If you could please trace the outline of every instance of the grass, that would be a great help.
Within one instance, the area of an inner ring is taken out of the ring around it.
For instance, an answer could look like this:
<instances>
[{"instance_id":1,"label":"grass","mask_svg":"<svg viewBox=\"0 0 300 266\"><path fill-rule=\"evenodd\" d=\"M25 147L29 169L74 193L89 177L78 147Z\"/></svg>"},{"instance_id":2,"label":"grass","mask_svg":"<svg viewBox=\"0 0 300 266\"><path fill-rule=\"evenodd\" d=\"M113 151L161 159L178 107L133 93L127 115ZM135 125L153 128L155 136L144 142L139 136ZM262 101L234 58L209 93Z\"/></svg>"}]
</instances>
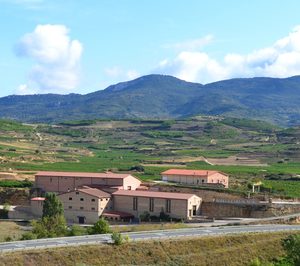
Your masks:
<instances>
[{"instance_id":1,"label":"grass","mask_svg":"<svg viewBox=\"0 0 300 266\"><path fill-rule=\"evenodd\" d=\"M121 226L123 227L118 226L114 227L113 225L113 230L117 232L137 232L144 231L159 230L178 229L182 228L186 228L188 227L186 224L182 223L162 223L160 224L142 224L130 226Z\"/></svg>"},{"instance_id":2,"label":"grass","mask_svg":"<svg viewBox=\"0 0 300 266\"><path fill-rule=\"evenodd\" d=\"M17 188L29 188L33 186L33 182L26 180L0 180L0 187L4 187Z\"/></svg>"},{"instance_id":3,"label":"grass","mask_svg":"<svg viewBox=\"0 0 300 266\"><path fill-rule=\"evenodd\" d=\"M246 234L226 236L206 237L201 238L173 240L140 242L133 242L119 246L107 245L100 245L73 247L58 248L52 249L9 253L0 255L0 265L29 265L33 266L38 265L48 266L57 265L200 265L212 266L219 265L239 266L248 265L257 257L264 263L285 255L281 245L281 240L286 237L289 233L265 233L263 234Z\"/></svg>"},{"instance_id":4,"label":"grass","mask_svg":"<svg viewBox=\"0 0 300 266\"><path fill-rule=\"evenodd\" d=\"M296 198L300 198L300 181L291 181L273 180L264 180L263 183L265 186L270 187L273 193L281 194L282 195L286 197Z\"/></svg>"},{"instance_id":5,"label":"grass","mask_svg":"<svg viewBox=\"0 0 300 266\"><path fill-rule=\"evenodd\" d=\"M4 242L8 240L19 240L21 236L25 231L21 229L21 227L15 223L14 222L6 221L0 221L0 242Z\"/></svg>"}]
</instances>

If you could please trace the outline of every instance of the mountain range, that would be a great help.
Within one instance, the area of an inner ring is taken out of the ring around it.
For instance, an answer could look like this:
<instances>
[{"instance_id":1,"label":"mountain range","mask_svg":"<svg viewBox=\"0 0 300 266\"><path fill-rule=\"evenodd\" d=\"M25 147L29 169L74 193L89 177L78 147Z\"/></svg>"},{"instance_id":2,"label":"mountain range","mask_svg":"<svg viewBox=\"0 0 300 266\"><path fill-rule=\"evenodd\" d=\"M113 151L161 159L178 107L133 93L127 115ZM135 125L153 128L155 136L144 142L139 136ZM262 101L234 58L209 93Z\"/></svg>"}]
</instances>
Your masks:
<instances>
[{"instance_id":1,"label":"mountain range","mask_svg":"<svg viewBox=\"0 0 300 266\"><path fill-rule=\"evenodd\" d=\"M25 122L39 122L54 123L69 120L102 119L131 119L135 118L148 119L163 119L184 118L199 115L217 115L262 120L283 126L290 126L299 125L300 113L300 76L281 79L277 78L244 78L225 80L204 85L184 81L171 76L161 75L147 75L128 82L123 82L110 86L106 89L83 95L79 94L70 94L66 95L52 94L22 95L13 95L0 98L0 117L18 120Z\"/></svg>"}]
</instances>

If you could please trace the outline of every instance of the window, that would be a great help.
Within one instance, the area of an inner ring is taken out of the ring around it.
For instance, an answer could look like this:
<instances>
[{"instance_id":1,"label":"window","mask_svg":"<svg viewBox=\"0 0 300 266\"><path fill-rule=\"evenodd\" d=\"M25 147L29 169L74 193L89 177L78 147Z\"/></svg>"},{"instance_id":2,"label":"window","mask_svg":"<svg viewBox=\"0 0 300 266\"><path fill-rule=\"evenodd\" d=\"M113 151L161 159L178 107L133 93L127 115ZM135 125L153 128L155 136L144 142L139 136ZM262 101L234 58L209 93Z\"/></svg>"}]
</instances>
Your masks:
<instances>
[{"instance_id":1,"label":"window","mask_svg":"<svg viewBox=\"0 0 300 266\"><path fill-rule=\"evenodd\" d=\"M95 202L95 199L91 199L92 202Z\"/></svg>"},{"instance_id":2,"label":"window","mask_svg":"<svg viewBox=\"0 0 300 266\"><path fill-rule=\"evenodd\" d=\"M149 211L152 212L153 212L154 208L154 199L153 198L149 198Z\"/></svg>"},{"instance_id":3,"label":"window","mask_svg":"<svg viewBox=\"0 0 300 266\"><path fill-rule=\"evenodd\" d=\"M103 199L100 200L103 201Z\"/></svg>"},{"instance_id":4,"label":"window","mask_svg":"<svg viewBox=\"0 0 300 266\"><path fill-rule=\"evenodd\" d=\"M72 206L67 207L70 209L72 209Z\"/></svg>"},{"instance_id":5,"label":"window","mask_svg":"<svg viewBox=\"0 0 300 266\"><path fill-rule=\"evenodd\" d=\"M95 210L94 206L93 208L92 206L91 210Z\"/></svg>"},{"instance_id":6,"label":"window","mask_svg":"<svg viewBox=\"0 0 300 266\"><path fill-rule=\"evenodd\" d=\"M77 190L76 195L79 195L79 192Z\"/></svg>"},{"instance_id":7,"label":"window","mask_svg":"<svg viewBox=\"0 0 300 266\"><path fill-rule=\"evenodd\" d=\"M167 213L171 213L171 200L167 199L166 202L166 211Z\"/></svg>"},{"instance_id":8,"label":"window","mask_svg":"<svg viewBox=\"0 0 300 266\"><path fill-rule=\"evenodd\" d=\"M80 198L80 201L84 201L84 198Z\"/></svg>"},{"instance_id":9,"label":"window","mask_svg":"<svg viewBox=\"0 0 300 266\"><path fill-rule=\"evenodd\" d=\"M80 210L83 210L85 208L81 207L80 206Z\"/></svg>"},{"instance_id":10,"label":"window","mask_svg":"<svg viewBox=\"0 0 300 266\"><path fill-rule=\"evenodd\" d=\"M106 202L107 201L110 199L106 198Z\"/></svg>"},{"instance_id":11,"label":"window","mask_svg":"<svg viewBox=\"0 0 300 266\"><path fill-rule=\"evenodd\" d=\"M138 198L137 197L133 197L133 210L137 210L138 208Z\"/></svg>"},{"instance_id":12,"label":"window","mask_svg":"<svg viewBox=\"0 0 300 266\"><path fill-rule=\"evenodd\" d=\"M70 202L72 199L72 197L69 197Z\"/></svg>"},{"instance_id":13,"label":"window","mask_svg":"<svg viewBox=\"0 0 300 266\"><path fill-rule=\"evenodd\" d=\"M50 182L54 181L52 180L54 179L50 178Z\"/></svg>"}]
</instances>

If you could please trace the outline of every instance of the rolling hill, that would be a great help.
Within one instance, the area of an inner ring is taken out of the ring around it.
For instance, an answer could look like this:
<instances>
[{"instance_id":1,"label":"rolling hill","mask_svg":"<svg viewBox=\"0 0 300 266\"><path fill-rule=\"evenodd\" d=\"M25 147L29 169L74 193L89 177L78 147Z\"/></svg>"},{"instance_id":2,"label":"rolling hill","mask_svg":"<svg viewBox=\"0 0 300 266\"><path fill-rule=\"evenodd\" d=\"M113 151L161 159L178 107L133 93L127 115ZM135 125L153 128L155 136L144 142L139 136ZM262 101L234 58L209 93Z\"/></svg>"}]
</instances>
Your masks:
<instances>
[{"instance_id":1,"label":"rolling hill","mask_svg":"<svg viewBox=\"0 0 300 266\"><path fill-rule=\"evenodd\" d=\"M210 115L218 115L263 120L283 126L297 125L300 117L300 75L284 79L268 78L233 79L211 83L205 85L183 81L171 76L157 75L147 75L134 80L113 85L105 89L84 95L77 94L61 95L53 94L31 95L20 96L14 95L0 98L0 117L19 120L27 122L59 122L67 120L93 119L98 118L118 119L141 118L145 119L162 118L179 118L193 116L201 114Z\"/></svg>"}]
</instances>

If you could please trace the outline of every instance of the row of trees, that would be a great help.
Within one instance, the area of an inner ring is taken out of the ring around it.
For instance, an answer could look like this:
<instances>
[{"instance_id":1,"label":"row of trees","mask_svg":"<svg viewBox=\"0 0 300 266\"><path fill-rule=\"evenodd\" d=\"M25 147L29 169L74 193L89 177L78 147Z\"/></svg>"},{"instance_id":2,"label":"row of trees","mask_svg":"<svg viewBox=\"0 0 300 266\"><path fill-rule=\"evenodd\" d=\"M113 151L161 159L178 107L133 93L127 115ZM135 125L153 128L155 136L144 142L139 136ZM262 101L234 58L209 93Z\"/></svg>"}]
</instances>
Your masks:
<instances>
[{"instance_id":1,"label":"row of trees","mask_svg":"<svg viewBox=\"0 0 300 266\"><path fill-rule=\"evenodd\" d=\"M101 217L93 226L87 228L87 229L77 225L73 225L70 227L67 226L66 221L64 217L64 211L63 206L61 202L57 196L53 193L46 193L45 200L43 206L43 214L41 220L34 220L31 222L32 228L33 228L31 232L27 232L23 234L21 240L26 240L44 238L48 238L68 236L74 236L90 234L103 234L112 233L112 239L114 243L118 245L123 243L124 241L128 241L128 238L124 238L121 234L116 232L112 232L107 221Z\"/></svg>"}]
</instances>

